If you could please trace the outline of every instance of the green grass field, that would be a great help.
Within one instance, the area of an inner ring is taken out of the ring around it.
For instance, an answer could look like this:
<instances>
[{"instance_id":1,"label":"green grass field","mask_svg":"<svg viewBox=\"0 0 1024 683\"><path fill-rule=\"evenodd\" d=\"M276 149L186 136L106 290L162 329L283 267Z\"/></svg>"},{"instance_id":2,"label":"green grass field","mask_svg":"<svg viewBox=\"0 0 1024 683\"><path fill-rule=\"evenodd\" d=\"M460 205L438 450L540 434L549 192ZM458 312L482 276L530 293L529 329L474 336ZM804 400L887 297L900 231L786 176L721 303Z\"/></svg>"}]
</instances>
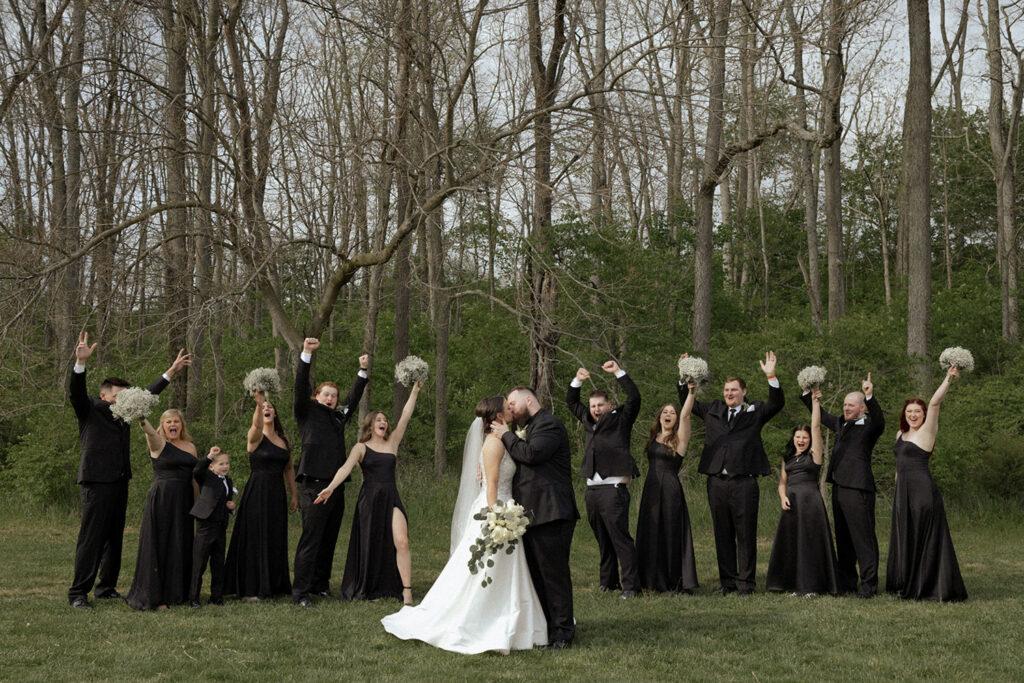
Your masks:
<instances>
[{"instance_id":1,"label":"green grass field","mask_svg":"<svg viewBox=\"0 0 1024 683\"><path fill-rule=\"evenodd\" d=\"M870 601L825 597L806 599L760 592L751 598L712 595L717 585L713 544L702 479L685 480L693 520L701 590L695 595L649 595L629 602L597 590L597 546L585 520L577 526L572 557L578 631L573 650L461 656L388 636L378 619L398 609L397 602L347 603L330 599L305 612L286 601L251 603L229 601L225 606L138 613L119 602L98 601L93 611L72 611L67 602L78 516L8 510L0 516L0 680L252 679L541 680L775 680L922 679L1022 680L1024 671L1021 637L1024 618L1024 525L1021 510L995 506L954 511L949 520L970 599L962 604L901 602L884 595ZM447 559L449 516L457 486L452 480L440 485L424 475L405 472L399 483L410 517L416 596L421 598ZM762 588L779 509L774 482L763 480L758 580ZM146 482L134 481L120 590L127 593L134 567L140 500ZM349 485L344 528L337 551L333 589L340 583L356 487ZM883 569L888 543L889 501L879 499L878 519ZM298 538L298 516L292 516L289 539L293 548ZM635 511L640 485L632 485Z\"/></svg>"}]
</instances>

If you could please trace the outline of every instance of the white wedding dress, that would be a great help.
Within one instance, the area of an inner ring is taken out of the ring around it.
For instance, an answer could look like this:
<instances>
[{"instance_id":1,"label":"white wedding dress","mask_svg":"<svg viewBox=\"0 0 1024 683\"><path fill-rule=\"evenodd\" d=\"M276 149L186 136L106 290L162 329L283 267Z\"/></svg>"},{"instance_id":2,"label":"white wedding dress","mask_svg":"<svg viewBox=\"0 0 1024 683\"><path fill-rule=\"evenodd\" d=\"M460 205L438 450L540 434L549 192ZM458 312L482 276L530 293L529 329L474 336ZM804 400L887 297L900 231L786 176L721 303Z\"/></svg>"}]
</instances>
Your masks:
<instances>
[{"instance_id":1,"label":"white wedding dress","mask_svg":"<svg viewBox=\"0 0 1024 683\"><path fill-rule=\"evenodd\" d=\"M481 522L470 519L462 528L461 539L455 544L449 560L439 576L419 605L403 607L400 611L382 619L382 623L388 632L403 640L416 639L446 650L466 654L498 651L506 654L511 650L529 649L547 643L546 621L529 573L521 541L510 556L503 550L492 556L495 565L487 569L487 575L494 581L486 587L481 586L483 573L471 574L468 567L471 554L469 549L479 535ZM511 485L516 466L506 452L499 467L498 500L508 501L511 497ZM473 502L469 516L486 506L486 485Z\"/></svg>"}]
</instances>

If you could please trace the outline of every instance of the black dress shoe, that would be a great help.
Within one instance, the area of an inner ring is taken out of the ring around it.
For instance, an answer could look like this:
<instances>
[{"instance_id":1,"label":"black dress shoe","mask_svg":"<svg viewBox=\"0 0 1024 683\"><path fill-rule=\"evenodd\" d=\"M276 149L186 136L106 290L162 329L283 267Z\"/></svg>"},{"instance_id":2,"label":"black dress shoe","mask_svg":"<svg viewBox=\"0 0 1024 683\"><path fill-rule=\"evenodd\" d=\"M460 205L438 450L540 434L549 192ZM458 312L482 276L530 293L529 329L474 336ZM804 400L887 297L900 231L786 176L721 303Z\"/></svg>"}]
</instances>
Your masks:
<instances>
[{"instance_id":1,"label":"black dress shoe","mask_svg":"<svg viewBox=\"0 0 1024 683\"><path fill-rule=\"evenodd\" d=\"M82 596L77 596L69 601L70 606L76 609L87 610L92 609L92 605L88 602L86 598Z\"/></svg>"},{"instance_id":2,"label":"black dress shoe","mask_svg":"<svg viewBox=\"0 0 1024 683\"><path fill-rule=\"evenodd\" d=\"M309 597L302 597L296 604L300 607L304 609L309 609L315 606Z\"/></svg>"},{"instance_id":3,"label":"black dress shoe","mask_svg":"<svg viewBox=\"0 0 1024 683\"><path fill-rule=\"evenodd\" d=\"M125 598L115 589L106 592L101 595L96 595L96 599L118 599L122 600Z\"/></svg>"},{"instance_id":4,"label":"black dress shoe","mask_svg":"<svg viewBox=\"0 0 1024 683\"><path fill-rule=\"evenodd\" d=\"M561 650L570 649L572 645L571 641L562 639L552 641L548 647L550 649Z\"/></svg>"},{"instance_id":5,"label":"black dress shoe","mask_svg":"<svg viewBox=\"0 0 1024 683\"><path fill-rule=\"evenodd\" d=\"M729 587L723 586L714 591L715 594L724 596L730 593L736 592L736 587Z\"/></svg>"},{"instance_id":6,"label":"black dress shoe","mask_svg":"<svg viewBox=\"0 0 1024 683\"><path fill-rule=\"evenodd\" d=\"M619 595L620 599L626 600L639 597L641 595L641 591L635 590L625 590Z\"/></svg>"},{"instance_id":7,"label":"black dress shoe","mask_svg":"<svg viewBox=\"0 0 1024 683\"><path fill-rule=\"evenodd\" d=\"M754 594L754 589L748 588L744 588L746 589L741 589L737 591L737 595L743 597L750 596Z\"/></svg>"},{"instance_id":8,"label":"black dress shoe","mask_svg":"<svg viewBox=\"0 0 1024 683\"><path fill-rule=\"evenodd\" d=\"M190 602L190 607L191 609L196 610L201 609L201 605L198 601L194 600L193 600L191 601Z\"/></svg>"},{"instance_id":9,"label":"black dress shoe","mask_svg":"<svg viewBox=\"0 0 1024 683\"><path fill-rule=\"evenodd\" d=\"M208 602L208 604L216 606L223 606L225 601L221 598L210 598Z\"/></svg>"}]
</instances>

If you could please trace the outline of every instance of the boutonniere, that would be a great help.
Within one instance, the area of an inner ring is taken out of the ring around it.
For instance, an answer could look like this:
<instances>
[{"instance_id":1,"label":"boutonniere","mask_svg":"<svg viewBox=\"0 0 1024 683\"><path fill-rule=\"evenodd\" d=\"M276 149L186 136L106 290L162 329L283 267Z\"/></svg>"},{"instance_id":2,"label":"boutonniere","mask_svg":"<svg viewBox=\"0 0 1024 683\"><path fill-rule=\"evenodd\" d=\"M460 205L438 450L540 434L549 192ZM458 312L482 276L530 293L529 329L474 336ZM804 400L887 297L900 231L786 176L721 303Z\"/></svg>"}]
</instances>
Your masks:
<instances>
[{"instance_id":1,"label":"boutonniere","mask_svg":"<svg viewBox=\"0 0 1024 683\"><path fill-rule=\"evenodd\" d=\"M515 430L515 433L518 438L525 441L527 437L527 431L525 425L524 427L520 427Z\"/></svg>"}]
</instances>

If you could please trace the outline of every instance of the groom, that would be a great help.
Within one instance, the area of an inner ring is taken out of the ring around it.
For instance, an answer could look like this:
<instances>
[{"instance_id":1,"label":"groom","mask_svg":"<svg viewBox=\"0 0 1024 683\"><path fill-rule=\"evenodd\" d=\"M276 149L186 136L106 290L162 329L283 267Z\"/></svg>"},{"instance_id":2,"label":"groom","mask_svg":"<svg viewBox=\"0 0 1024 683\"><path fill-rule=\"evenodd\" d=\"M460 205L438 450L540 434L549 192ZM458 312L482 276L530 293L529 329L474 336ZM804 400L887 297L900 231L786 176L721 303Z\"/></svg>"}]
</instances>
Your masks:
<instances>
[{"instance_id":1,"label":"groom","mask_svg":"<svg viewBox=\"0 0 1024 683\"><path fill-rule=\"evenodd\" d=\"M524 537L524 549L532 580L547 621L549 647L562 650L571 646L575 629L572 588L569 564L570 546L576 522L579 518L572 482L569 438L564 424L556 417L541 407L532 388L519 386L512 389L506 400L518 432L511 432L505 424L496 421L491 424L492 433L498 436L518 466L513 482L513 493L517 501L535 515Z\"/></svg>"}]
</instances>

